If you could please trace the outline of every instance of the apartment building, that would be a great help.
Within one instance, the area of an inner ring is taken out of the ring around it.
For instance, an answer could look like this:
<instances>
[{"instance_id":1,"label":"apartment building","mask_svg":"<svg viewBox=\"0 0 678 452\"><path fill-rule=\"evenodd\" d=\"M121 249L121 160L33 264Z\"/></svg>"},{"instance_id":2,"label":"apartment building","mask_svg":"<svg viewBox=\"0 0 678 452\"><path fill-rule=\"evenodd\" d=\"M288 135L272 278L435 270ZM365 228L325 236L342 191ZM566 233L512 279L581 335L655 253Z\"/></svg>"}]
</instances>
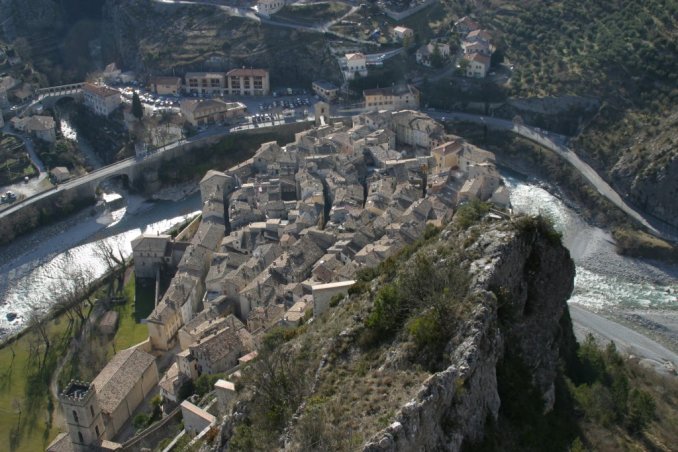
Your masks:
<instances>
[{"instance_id":1,"label":"apartment building","mask_svg":"<svg viewBox=\"0 0 678 452\"><path fill-rule=\"evenodd\" d=\"M110 115L122 102L121 96L119 92L104 86L87 83L82 87L84 104L95 113L99 115L106 116Z\"/></svg>"},{"instance_id":2,"label":"apartment building","mask_svg":"<svg viewBox=\"0 0 678 452\"><path fill-rule=\"evenodd\" d=\"M189 72L185 74L185 91L189 94L199 95L203 96L207 95L212 96L219 96L223 94L226 87L225 76L223 73L204 72Z\"/></svg>"},{"instance_id":3,"label":"apartment building","mask_svg":"<svg viewBox=\"0 0 678 452\"><path fill-rule=\"evenodd\" d=\"M253 96L267 96L270 92L269 72L263 69L245 68L233 69L226 73L227 88L230 95Z\"/></svg>"},{"instance_id":4,"label":"apartment building","mask_svg":"<svg viewBox=\"0 0 678 452\"><path fill-rule=\"evenodd\" d=\"M380 110L392 110L404 108L410 109L419 107L419 91L414 85L405 85L403 86L398 86L383 88L368 89L363 91L364 101L367 108L373 107Z\"/></svg>"}]
</instances>

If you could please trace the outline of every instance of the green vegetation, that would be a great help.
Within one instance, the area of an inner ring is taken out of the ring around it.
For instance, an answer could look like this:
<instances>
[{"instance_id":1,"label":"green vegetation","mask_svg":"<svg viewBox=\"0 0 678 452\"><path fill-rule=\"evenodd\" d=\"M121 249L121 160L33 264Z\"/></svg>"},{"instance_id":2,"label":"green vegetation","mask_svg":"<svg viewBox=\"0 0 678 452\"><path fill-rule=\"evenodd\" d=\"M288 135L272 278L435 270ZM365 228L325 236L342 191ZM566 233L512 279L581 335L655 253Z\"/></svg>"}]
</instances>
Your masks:
<instances>
[{"instance_id":1,"label":"green vegetation","mask_svg":"<svg viewBox=\"0 0 678 452\"><path fill-rule=\"evenodd\" d=\"M23 180L25 176L32 177L37 174L30 160L23 144L19 139L13 136L0 133L0 186L9 185Z\"/></svg>"},{"instance_id":2,"label":"green vegetation","mask_svg":"<svg viewBox=\"0 0 678 452\"><path fill-rule=\"evenodd\" d=\"M597 423L608 428L614 425L624 427L629 433L636 434L643 432L656 415L656 406L653 397L645 391L632 387L629 379L628 370L624 361L617 351L613 343L609 344L603 352L599 349L592 336L589 336L578 351L579 365L571 389L578 405L582 410L586 419Z\"/></svg>"},{"instance_id":3,"label":"green vegetation","mask_svg":"<svg viewBox=\"0 0 678 452\"><path fill-rule=\"evenodd\" d=\"M138 120L141 120L143 116L144 110L139 97L138 93L136 91L133 93L132 102L132 113L134 117Z\"/></svg>"},{"instance_id":4,"label":"green vegetation","mask_svg":"<svg viewBox=\"0 0 678 452\"><path fill-rule=\"evenodd\" d=\"M621 0L595 0L584 2L573 0L555 0L545 7L534 1L521 2L497 0L474 11L485 27L496 30L498 46L514 67L509 86L511 95L526 97L575 95L598 99L600 108L591 119L574 114L564 119L575 138L571 145L598 170L629 195L631 202L670 223L676 219L674 199L666 193L673 193L677 187L676 166L671 164L678 152L673 131L678 120L678 60L674 57L678 51L675 31L678 24L678 3L674 0L651 0L640 2Z\"/></svg>"},{"instance_id":5,"label":"green vegetation","mask_svg":"<svg viewBox=\"0 0 678 452\"><path fill-rule=\"evenodd\" d=\"M43 450L58 432L53 426L54 410L59 408L49 393L49 381L56 366L56 360L65 350L73 333L67 326L65 314L46 324L49 340L52 345L49 351L45 351L41 341L35 333L28 333L4 346L0 351L0 404L3 408L0 412L0 437L8 450Z\"/></svg>"},{"instance_id":6,"label":"green vegetation","mask_svg":"<svg viewBox=\"0 0 678 452\"><path fill-rule=\"evenodd\" d=\"M39 140L35 140L36 146L36 151L47 168L51 169L60 166L66 167L71 171L78 172L85 169L86 163L84 158L77 148L76 142L63 138L59 138L55 143L51 143L43 142Z\"/></svg>"},{"instance_id":7,"label":"green vegetation","mask_svg":"<svg viewBox=\"0 0 678 452\"><path fill-rule=\"evenodd\" d=\"M480 220L483 216L489 212L491 204L479 200L475 198L460 206L455 213L454 220L462 229L466 229Z\"/></svg>"},{"instance_id":8,"label":"green vegetation","mask_svg":"<svg viewBox=\"0 0 678 452\"><path fill-rule=\"evenodd\" d=\"M200 397L202 397L214 389L214 384L220 379L224 378L224 373L219 373L217 374L204 374L197 378L195 382L195 393Z\"/></svg>"},{"instance_id":9,"label":"green vegetation","mask_svg":"<svg viewBox=\"0 0 678 452\"><path fill-rule=\"evenodd\" d=\"M127 287L131 284L133 285L135 294L134 297L134 316L136 321L140 322L147 317L153 310L155 306L155 280L142 280L140 281L129 281Z\"/></svg>"},{"instance_id":10,"label":"green vegetation","mask_svg":"<svg viewBox=\"0 0 678 452\"><path fill-rule=\"evenodd\" d=\"M644 232L622 227L614 229L613 234L617 250L620 254L639 257L668 260L669 261L678 261L678 249L672 244Z\"/></svg>"},{"instance_id":11,"label":"green vegetation","mask_svg":"<svg viewBox=\"0 0 678 452\"><path fill-rule=\"evenodd\" d=\"M72 121L79 132L90 144L95 152L104 164L109 164L134 155L134 149L128 142L128 134L122 121L116 121L111 118L92 114L85 106L78 104L74 104L71 116Z\"/></svg>"},{"instance_id":12,"label":"green vegetation","mask_svg":"<svg viewBox=\"0 0 678 452\"><path fill-rule=\"evenodd\" d=\"M539 451L546 443L553 450L665 450L678 433L677 427L678 413L675 408L678 401L678 385L674 377L658 375L654 370L641 367L636 360L624 360L611 343L602 350L590 335L579 347L573 360L563 367L562 376L556 380L555 403L553 410L543 415L543 402L539 394L529 382L529 372L519 356L509 352L499 364L497 374L501 403L499 420L487 422L488 436L481 444L465 444L464 451L516 450Z\"/></svg>"},{"instance_id":13,"label":"green vegetation","mask_svg":"<svg viewBox=\"0 0 678 452\"><path fill-rule=\"evenodd\" d=\"M666 58L678 51L675 39L671 38L678 21L678 3L673 0L651 0L640 2L617 0L610 1L594 0L584 3L573 0L560 0L551 3L548 8L537 7L533 1L521 2L495 1L496 8L485 8L478 11L480 24L499 31L508 57L516 65L511 85L514 93L520 95L604 94L620 100L628 96L640 100L647 94L657 102L662 102L654 91L669 93L674 89L678 80L678 63L675 58Z\"/></svg>"},{"instance_id":14,"label":"green vegetation","mask_svg":"<svg viewBox=\"0 0 678 452\"><path fill-rule=\"evenodd\" d=\"M162 419L162 398L159 394L151 400L151 413L142 412L136 415L133 420L133 424L134 428L138 431L144 430L158 420Z\"/></svg>"},{"instance_id":15,"label":"green vegetation","mask_svg":"<svg viewBox=\"0 0 678 452\"><path fill-rule=\"evenodd\" d=\"M141 323L137 315L135 308L135 282L134 273L130 272L127 277L127 281L124 288L125 303L114 308L119 314L119 325L112 344L116 351L122 350L145 340L148 336L148 330L145 324Z\"/></svg>"},{"instance_id":16,"label":"green vegetation","mask_svg":"<svg viewBox=\"0 0 678 452\"><path fill-rule=\"evenodd\" d=\"M538 234L546 238L553 246L562 245L562 234L555 229L553 221L549 218L542 215L537 216L521 216L515 220L515 226L521 233L529 235Z\"/></svg>"}]
</instances>

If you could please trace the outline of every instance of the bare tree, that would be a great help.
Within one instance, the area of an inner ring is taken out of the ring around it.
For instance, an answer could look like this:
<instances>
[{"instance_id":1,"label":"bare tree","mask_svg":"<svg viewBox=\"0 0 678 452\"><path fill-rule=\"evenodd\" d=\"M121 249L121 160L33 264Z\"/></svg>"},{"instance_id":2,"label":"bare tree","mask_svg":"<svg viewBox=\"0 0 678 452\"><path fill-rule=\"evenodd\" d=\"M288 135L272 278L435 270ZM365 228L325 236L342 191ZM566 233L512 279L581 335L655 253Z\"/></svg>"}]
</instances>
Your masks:
<instances>
[{"instance_id":1,"label":"bare tree","mask_svg":"<svg viewBox=\"0 0 678 452\"><path fill-rule=\"evenodd\" d=\"M51 344L49 333L49 325L47 317L45 315L43 306L31 305L27 320L28 328L31 332L34 339L29 341L29 347L30 351L29 360L38 359L38 368L41 368L45 358L47 357ZM41 345L44 346L43 359L40 359L40 351Z\"/></svg>"},{"instance_id":2,"label":"bare tree","mask_svg":"<svg viewBox=\"0 0 678 452\"><path fill-rule=\"evenodd\" d=\"M124 272L127 262L123 251L121 239L119 237L98 241L94 250L95 254L103 261L106 266L106 271L109 275L109 295L113 293L119 294L122 291ZM117 289L114 287L116 279L118 283Z\"/></svg>"}]
</instances>

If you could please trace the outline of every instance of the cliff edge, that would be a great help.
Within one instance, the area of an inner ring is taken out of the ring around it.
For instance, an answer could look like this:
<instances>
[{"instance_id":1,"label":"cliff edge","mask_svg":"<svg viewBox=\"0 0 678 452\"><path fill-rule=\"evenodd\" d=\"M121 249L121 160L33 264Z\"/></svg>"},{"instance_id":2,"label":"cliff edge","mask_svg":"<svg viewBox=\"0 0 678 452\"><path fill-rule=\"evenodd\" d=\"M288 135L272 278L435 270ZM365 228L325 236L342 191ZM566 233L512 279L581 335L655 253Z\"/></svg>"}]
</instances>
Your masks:
<instances>
[{"instance_id":1,"label":"cliff edge","mask_svg":"<svg viewBox=\"0 0 678 452\"><path fill-rule=\"evenodd\" d=\"M453 223L440 231L430 227L421 239L384 261L378 268L359 271L359 280L346 297L334 299L330 311L294 330L273 331L263 339L258 360L243 370L238 385L239 403L222 425L219 445L221 449L348 450L382 451L411 450L458 450L483 441L489 428L495 429L503 406L518 403L529 405L539 417L555 408L561 363L576 347L566 303L573 288L574 264L555 231L541 219L521 218L511 221L486 221L466 228ZM508 381L521 384L520 395L515 393Z\"/></svg>"},{"instance_id":2,"label":"cliff edge","mask_svg":"<svg viewBox=\"0 0 678 452\"><path fill-rule=\"evenodd\" d=\"M497 226L484 233L466 252L481 256L471 262L472 283L470 293L478 302L471 317L458 335L464 339L453 349L450 366L426 379L416 396L399 411L391 425L377 434L364 447L364 451L429 450L459 450L465 442L477 442L483 439L487 418L497 420L502 402L497 381L498 368L509 356L518 358L529 371L531 381L525 381L526 387L532 384L542 397L544 413L550 411L555 401L555 384L560 359L574 348L574 339L566 302L573 288L574 266L568 252L550 232L543 232L536 220L523 219L522 230L512 230Z\"/></svg>"}]
</instances>

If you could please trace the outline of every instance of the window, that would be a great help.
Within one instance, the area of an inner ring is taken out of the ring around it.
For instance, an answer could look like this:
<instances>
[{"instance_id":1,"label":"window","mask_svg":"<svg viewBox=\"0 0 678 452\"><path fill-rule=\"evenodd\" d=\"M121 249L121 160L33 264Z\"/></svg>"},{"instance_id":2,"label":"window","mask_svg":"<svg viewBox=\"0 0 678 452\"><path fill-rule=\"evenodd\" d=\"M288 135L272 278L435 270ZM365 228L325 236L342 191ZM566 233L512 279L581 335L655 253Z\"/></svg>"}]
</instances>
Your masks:
<instances>
[{"instance_id":1,"label":"window","mask_svg":"<svg viewBox=\"0 0 678 452\"><path fill-rule=\"evenodd\" d=\"M94 416L94 412L93 407L94 406L90 405L90 411L93 418Z\"/></svg>"},{"instance_id":2,"label":"window","mask_svg":"<svg viewBox=\"0 0 678 452\"><path fill-rule=\"evenodd\" d=\"M78 415L76 411L74 410L71 412L73 413L73 417L76 423L78 423L79 422L78 417Z\"/></svg>"},{"instance_id":3,"label":"window","mask_svg":"<svg viewBox=\"0 0 678 452\"><path fill-rule=\"evenodd\" d=\"M100 436L100 432L98 426L95 426L95 431L98 438Z\"/></svg>"},{"instance_id":4,"label":"window","mask_svg":"<svg viewBox=\"0 0 678 452\"><path fill-rule=\"evenodd\" d=\"M83 436L81 432L79 430L78 433L79 442L82 443L84 442Z\"/></svg>"}]
</instances>

